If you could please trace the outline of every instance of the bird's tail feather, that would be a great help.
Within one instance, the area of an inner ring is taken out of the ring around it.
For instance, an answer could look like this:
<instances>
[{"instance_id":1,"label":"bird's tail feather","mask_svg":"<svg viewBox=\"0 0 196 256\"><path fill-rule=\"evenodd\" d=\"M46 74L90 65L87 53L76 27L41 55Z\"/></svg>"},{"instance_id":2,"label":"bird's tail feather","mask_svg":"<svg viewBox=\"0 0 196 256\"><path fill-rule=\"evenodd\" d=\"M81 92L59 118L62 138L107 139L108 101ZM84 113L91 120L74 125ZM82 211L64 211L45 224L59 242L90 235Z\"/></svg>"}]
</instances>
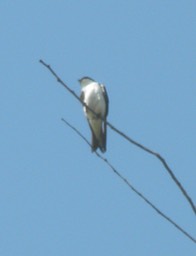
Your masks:
<instances>
[{"instance_id":1,"label":"bird's tail feather","mask_svg":"<svg viewBox=\"0 0 196 256\"><path fill-rule=\"evenodd\" d=\"M92 143L91 141L92 152L96 151L99 146L99 142L97 138L96 137L92 131Z\"/></svg>"},{"instance_id":2,"label":"bird's tail feather","mask_svg":"<svg viewBox=\"0 0 196 256\"><path fill-rule=\"evenodd\" d=\"M101 148L99 149L104 153L106 150L106 137L104 133L102 131L102 134L101 134L99 139L98 140L94 134L93 132L92 135L92 144L91 142L92 152L93 152L97 150L97 148Z\"/></svg>"},{"instance_id":3,"label":"bird's tail feather","mask_svg":"<svg viewBox=\"0 0 196 256\"><path fill-rule=\"evenodd\" d=\"M106 146L107 136L107 126L106 122L103 122L103 126L101 128L101 132L99 136L97 137L94 132L92 128L91 129L91 125L90 127L92 132L92 143L91 141L92 152L96 151L98 147L99 147L103 154L106 150Z\"/></svg>"}]
</instances>

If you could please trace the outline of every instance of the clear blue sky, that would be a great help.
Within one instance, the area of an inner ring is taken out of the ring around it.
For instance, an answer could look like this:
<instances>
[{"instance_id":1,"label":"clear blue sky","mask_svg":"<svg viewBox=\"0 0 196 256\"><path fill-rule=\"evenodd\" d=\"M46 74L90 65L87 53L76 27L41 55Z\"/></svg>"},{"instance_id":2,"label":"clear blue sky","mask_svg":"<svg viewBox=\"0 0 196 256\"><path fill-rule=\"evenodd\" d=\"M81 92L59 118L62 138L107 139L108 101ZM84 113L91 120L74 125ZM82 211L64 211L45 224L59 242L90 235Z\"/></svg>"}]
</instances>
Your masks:
<instances>
[{"instance_id":1,"label":"clear blue sky","mask_svg":"<svg viewBox=\"0 0 196 256\"><path fill-rule=\"evenodd\" d=\"M0 128L1 139L0 148L0 255L5 256L82 255L87 256L166 255L191 256L196 255L196 245L166 221L158 215L125 185L109 168L92 153L87 145L68 127L61 121L62 117L78 128L90 140L90 132L80 104L70 95L38 61L42 59L51 65L68 85L79 95L80 87L77 80L83 76L89 76L106 85L110 100L109 121L131 137L163 155L176 175L192 198L196 203L196 165L195 161L196 145L196 19L196 2L191 0L141 1L113 1L109 0L91 1L37 1L15 1L7 0L0 3L0 33L1 37L0 62L1 121ZM140 191L162 210L192 235L196 238L196 221L192 210L159 161L130 144L108 128L108 149L105 155L120 172Z\"/></svg>"}]
</instances>

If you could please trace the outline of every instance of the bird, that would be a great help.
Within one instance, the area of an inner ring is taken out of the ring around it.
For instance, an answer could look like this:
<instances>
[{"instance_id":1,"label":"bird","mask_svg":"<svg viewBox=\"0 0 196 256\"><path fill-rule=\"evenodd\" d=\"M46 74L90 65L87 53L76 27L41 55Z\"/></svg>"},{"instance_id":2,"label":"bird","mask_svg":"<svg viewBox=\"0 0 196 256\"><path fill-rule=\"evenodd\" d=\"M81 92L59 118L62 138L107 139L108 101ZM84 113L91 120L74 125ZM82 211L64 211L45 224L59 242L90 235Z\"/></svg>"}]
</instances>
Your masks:
<instances>
[{"instance_id":1,"label":"bird","mask_svg":"<svg viewBox=\"0 0 196 256\"><path fill-rule=\"evenodd\" d=\"M97 82L91 78L86 76L78 80L81 86L81 93L80 98L83 103L84 103L83 108L84 113L86 117L91 130L92 135L91 146L92 152L96 151L99 147L102 153L106 152L107 129L107 118L109 107L109 100L108 95L106 89L104 85Z\"/></svg>"}]
</instances>

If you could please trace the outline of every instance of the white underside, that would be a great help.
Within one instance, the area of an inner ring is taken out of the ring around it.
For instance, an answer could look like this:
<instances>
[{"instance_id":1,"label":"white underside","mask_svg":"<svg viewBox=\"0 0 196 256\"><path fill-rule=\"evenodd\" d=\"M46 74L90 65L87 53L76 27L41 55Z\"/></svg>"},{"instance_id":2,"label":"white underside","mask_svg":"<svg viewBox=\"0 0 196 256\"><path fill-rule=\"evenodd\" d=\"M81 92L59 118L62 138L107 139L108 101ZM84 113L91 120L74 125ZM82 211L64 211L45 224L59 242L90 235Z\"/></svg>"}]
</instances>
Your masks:
<instances>
[{"instance_id":1,"label":"white underside","mask_svg":"<svg viewBox=\"0 0 196 256\"><path fill-rule=\"evenodd\" d=\"M106 105L102 89L98 83L94 82L82 88L82 90L84 93L84 101L87 105L91 109L101 117L103 118L105 115L106 109ZM85 105L84 107L84 111L86 116L87 117L92 128L96 137L99 138L101 134L102 120L96 117L93 113L86 109Z\"/></svg>"},{"instance_id":2,"label":"white underside","mask_svg":"<svg viewBox=\"0 0 196 256\"><path fill-rule=\"evenodd\" d=\"M104 99L102 90L100 86L100 85L95 82L84 87L82 90L84 92L85 98L84 96L84 101L87 105L90 108L102 117L106 116L105 115L106 108L105 99ZM86 114L86 109L84 106L84 110Z\"/></svg>"}]
</instances>

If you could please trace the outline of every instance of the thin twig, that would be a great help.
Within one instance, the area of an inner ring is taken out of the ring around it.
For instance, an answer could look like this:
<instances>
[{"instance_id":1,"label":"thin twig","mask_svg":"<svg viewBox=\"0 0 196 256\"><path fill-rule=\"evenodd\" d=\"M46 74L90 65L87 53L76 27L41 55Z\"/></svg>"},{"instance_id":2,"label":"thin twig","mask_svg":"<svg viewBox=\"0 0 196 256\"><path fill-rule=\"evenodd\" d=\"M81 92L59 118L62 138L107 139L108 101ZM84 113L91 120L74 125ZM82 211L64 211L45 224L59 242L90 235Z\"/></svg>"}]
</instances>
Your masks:
<instances>
[{"instance_id":1,"label":"thin twig","mask_svg":"<svg viewBox=\"0 0 196 256\"><path fill-rule=\"evenodd\" d=\"M191 207L195 214L196 214L196 207L193 202L191 198L186 191L182 185L176 177L171 169L165 160L159 153L155 152L139 143L135 141L125 134L119 130L117 129L112 125L108 122L107 125L113 130L119 134L127 140L136 146L140 148L150 154L156 156L154 157L158 158L165 168L169 174L170 176L179 188L189 203Z\"/></svg>"},{"instance_id":2,"label":"thin twig","mask_svg":"<svg viewBox=\"0 0 196 256\"><path fill-rule=\"evenodd\" d=\"M149 200L140 192L121 174L117 170L108 160L109 159L105 158L96 151L95 152L96 156L106 163L119 178L135 193L141 198L152 208L160 215L169 222L176 228L180 231L191 240L195 243L196 243L196 239L187 232L182 228L175 222L169 217L160 210ZM90 148L91 146L91 145L81 132L68 122L63 118L61 120L78 134L89 146Z\"/></svg>"},{"instance_id":3,"label":"thin twig","mask_svg":"<svg viewBox=\"0 0 196 256\"><path fill-rule=\"evenodd\" d=\"M106 120L107 125L114 131L131 143L150 154L154 156L160 161L167 171L172 179L178 187L190 205L194 213L196 214L196 207L193 202L193 201L186 191L182 185L176 177L171 169L165 160L159 153L155 152L152 150L135 141L125 134L116 128L110 123L107 121ZM52 68L42 60L40 60L40 63L46 67L53 75L61 85L62 85L79 101L82 105L86 107L92 112L96 115L96 113L91 109L83 102L81 101L80 97L64 83Z\"/></svg>"}]
</instances>

